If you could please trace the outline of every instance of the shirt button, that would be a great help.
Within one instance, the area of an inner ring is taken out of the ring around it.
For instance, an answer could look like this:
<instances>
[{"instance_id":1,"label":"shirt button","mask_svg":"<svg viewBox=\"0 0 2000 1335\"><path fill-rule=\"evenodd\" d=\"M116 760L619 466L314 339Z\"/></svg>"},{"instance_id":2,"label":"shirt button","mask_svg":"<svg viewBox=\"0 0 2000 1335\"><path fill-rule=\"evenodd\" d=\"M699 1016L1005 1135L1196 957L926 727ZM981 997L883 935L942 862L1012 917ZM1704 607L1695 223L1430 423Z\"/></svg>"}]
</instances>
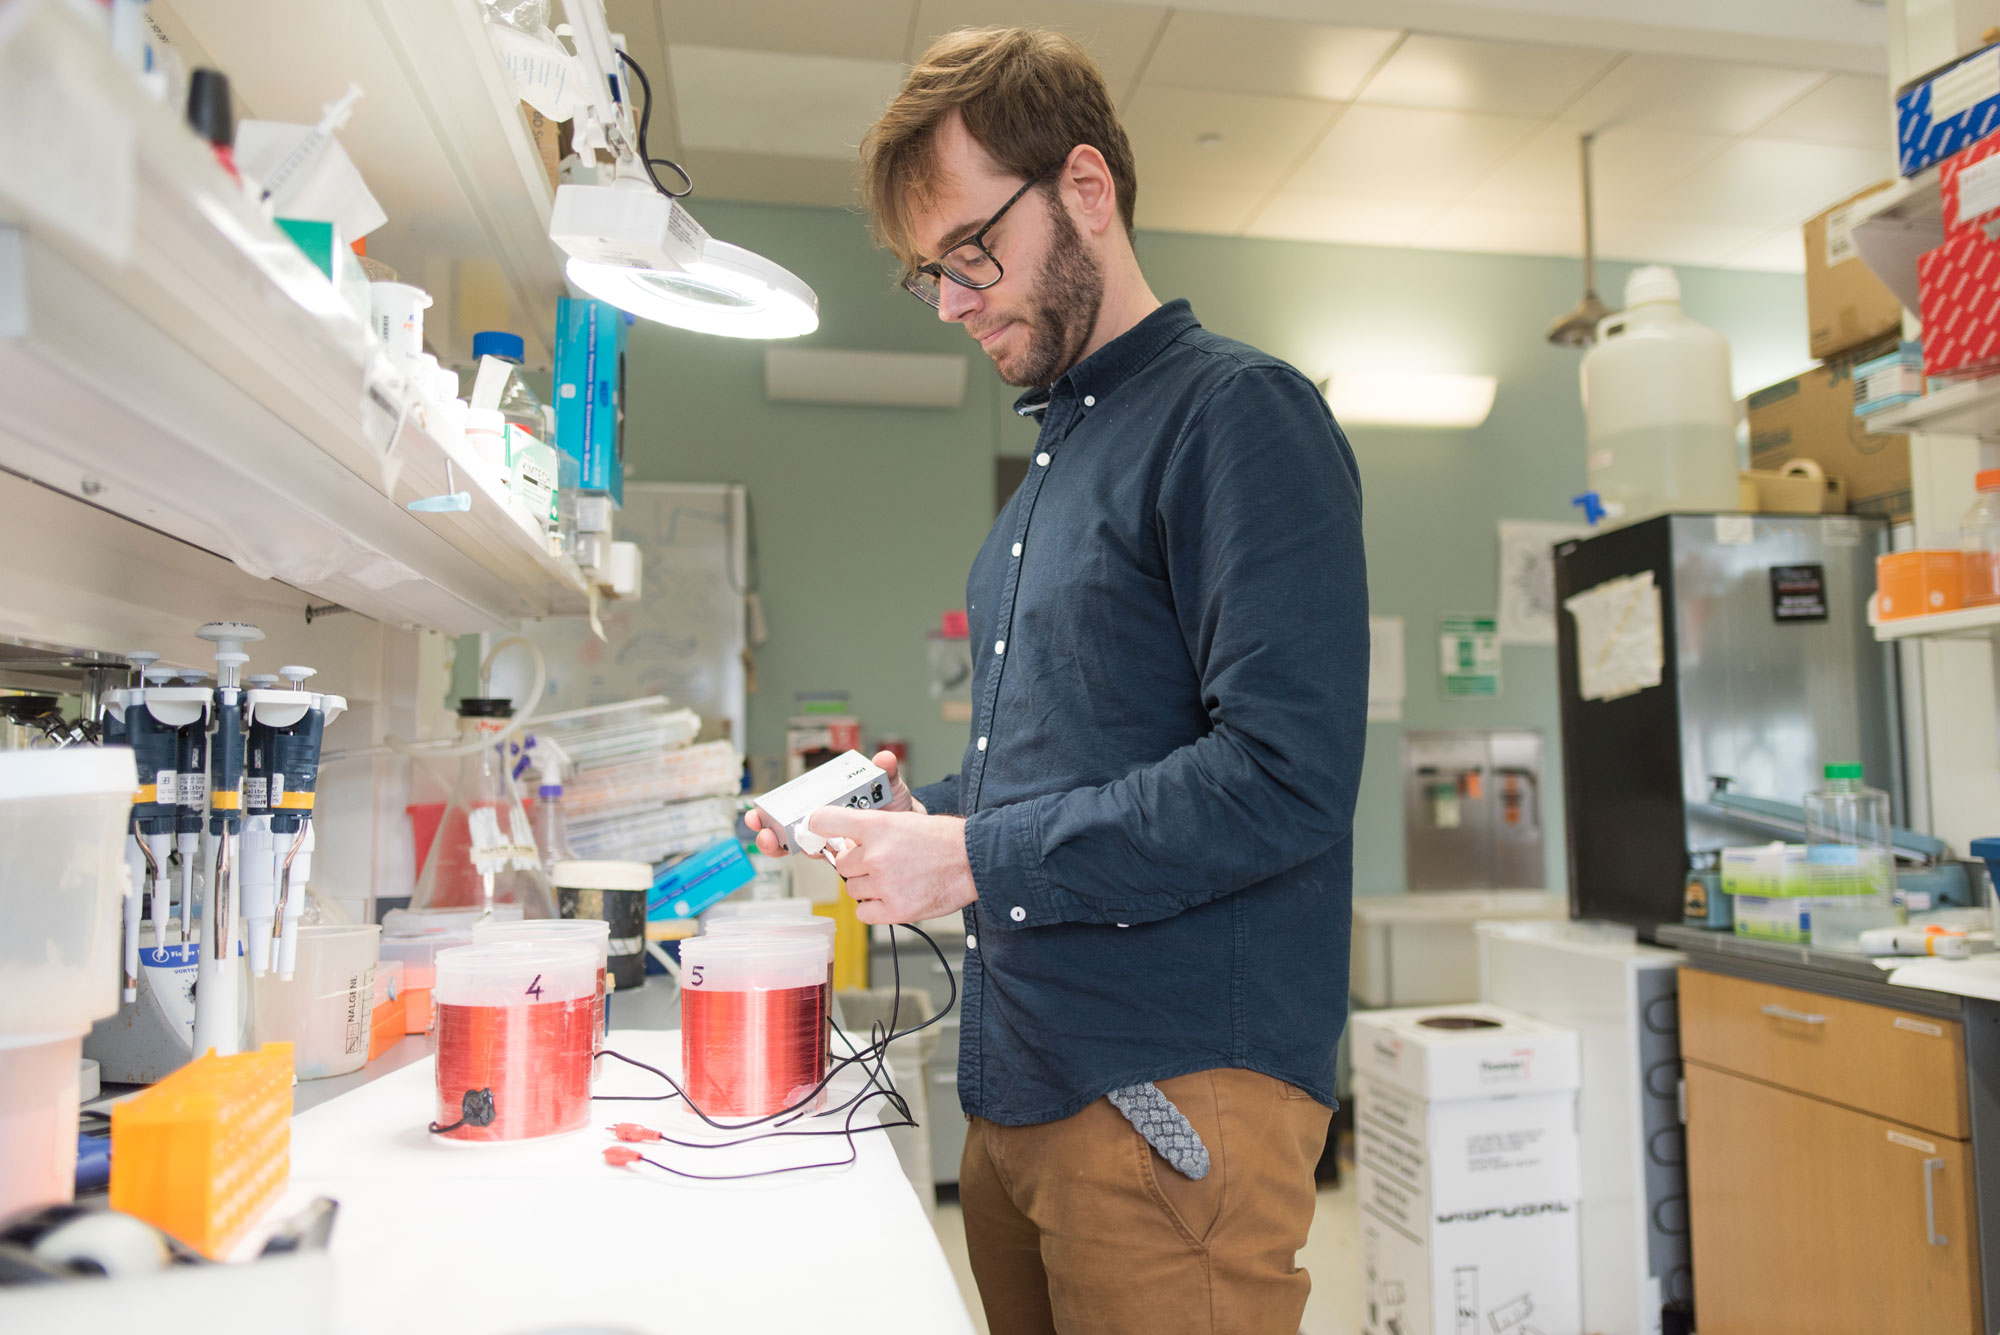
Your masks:
<instances>
[{"instance_id":1,"label":"shirt button","mask_svg":"<svg viewBox=\"0 0 2000 1335\"><path fill-rule=\"evenodd\" d=\"M1046 452L1041 452L1036 457L1036 463L1040 466L1049 466L1051 456Z\"/></svg>"},{"instance_id":2,"label":"shirt button","mask_svg":"<svg viewBox=\"0 0 2000 1335\"><path fill-rule=\"evenodd\" d=\"M1123 923L1119 923L1115 925L1122 929L1129 928L1129 924Z\"/></svg>"},{"instance_id":3,"label":"shirt button","mask_svg":"<svg viewBox=\"0 0 2000 1335\"><path fill-rule=\"evenodd\" d=\"M1022 554L1023 550L1023 544L1017 541L1013 546L1012 553L1015 558L1019 558Z\"/></svg>"},{"instance_id":4,"label":"shirt button","mask_svg":"<svg viewBox=\"0 0 2000 1335\"><path fill-rule=\"evenodd\" d=\"M976 934L968 933L966 937L966 948L969 950L977 950L977 939Z\"/></svg>"},{"instance_id":5,"label":"shirt button","mask_svg":"<svg viewBox=\"0 0 2000 1335\"><path fill-rule=\"evenodd\" d=\"M994 651L996 655L1004 654L1005 644L1005 640L1000 640L995 643Z\"/></svg>"},{"instance_id":6,"label":"shirt button","mask_svg":"<svg viewBox=\"0 0 2000 1335\"><path fill-rule=\"evenodd\" d=\"M1094 407L1096 401L1093 395L1086 395L1083 399L1083 403L1086 408Z\"/></svg>"},{"instance_id":7,"label":"shirt button","mask_svg":"<svg viewBox=\"0 0 2000 1335\"><path fill-rule=\"evenodd\" d=\"M1015 906L1010 911L1010 918L1017 923L1025 920L1027 915L1025 909L1019 906Z\"/></svg>"},{"instance_id":8,"label":"shirt button","mask_svg":"<svg viewBox=\"0 0 2000 1335\"><path fill-rule=\"evenodd\" d=\"M977 749L981 752L986 752L988 744L988 738L982 735L977 741Z\"/></svg>"}]
</instances>

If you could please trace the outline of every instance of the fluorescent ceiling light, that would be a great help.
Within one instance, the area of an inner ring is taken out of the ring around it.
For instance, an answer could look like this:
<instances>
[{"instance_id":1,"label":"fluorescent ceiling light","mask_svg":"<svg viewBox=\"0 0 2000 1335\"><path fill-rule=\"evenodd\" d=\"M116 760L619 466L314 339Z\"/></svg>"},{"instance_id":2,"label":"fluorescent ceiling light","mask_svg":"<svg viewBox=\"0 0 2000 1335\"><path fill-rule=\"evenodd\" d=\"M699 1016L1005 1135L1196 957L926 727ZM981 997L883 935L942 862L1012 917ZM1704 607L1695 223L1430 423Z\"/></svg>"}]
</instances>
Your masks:
<instances>
[{"instance_id":1,"label":"fluorescent ceiling light","mask_svg":"<svg viewBox=\"0 0 2000 1335\"><path fill-rule=\"evenodd\" d=\"M814 331L818 324L816 297L810 287L790 272L749 251L711 238L705 242L699 258L678 269L635 268L572 257L565 268L568 279L584 292L643 318L702 333L733 337L768 339L797 337Z\"/></svg>"},{"instance_id":2,"label":"fluorescent ceiling light","mask_svg":"<svg viewBox=\"0 0 2000 1335\"><path fill-rule=\"evenodd\" d=\"M1343 426L1364 424L1413 427L1468 428L1482 424L1490 412L1498 382L1493 376L1474 375L1362 371L1336 373L1322 387L1334 416Z\"/></svg>"}]
</instances>

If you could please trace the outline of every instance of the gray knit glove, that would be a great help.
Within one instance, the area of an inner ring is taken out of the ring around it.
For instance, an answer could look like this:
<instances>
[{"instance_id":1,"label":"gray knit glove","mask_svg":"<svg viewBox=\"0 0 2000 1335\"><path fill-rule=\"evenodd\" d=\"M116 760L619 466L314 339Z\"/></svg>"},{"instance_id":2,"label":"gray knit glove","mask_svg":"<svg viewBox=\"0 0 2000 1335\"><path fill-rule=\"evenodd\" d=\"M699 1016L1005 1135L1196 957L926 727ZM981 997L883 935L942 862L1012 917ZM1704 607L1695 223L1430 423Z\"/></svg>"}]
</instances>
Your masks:
<instances>
[{"instance_id":1,"label":"gray knit glove","mask_svg":"<svg viewBox=\"0 0 2000 1335\"><path fill-rule=\"evenodd\" d=\"M1189 1121L1153 1083L1147 1082L1111 1091L1106 1097L1163 1159L1184 1176L1197 1181L1205 1177L1210 1167L1209 1153Z\"/></svg>"}]
</instances>

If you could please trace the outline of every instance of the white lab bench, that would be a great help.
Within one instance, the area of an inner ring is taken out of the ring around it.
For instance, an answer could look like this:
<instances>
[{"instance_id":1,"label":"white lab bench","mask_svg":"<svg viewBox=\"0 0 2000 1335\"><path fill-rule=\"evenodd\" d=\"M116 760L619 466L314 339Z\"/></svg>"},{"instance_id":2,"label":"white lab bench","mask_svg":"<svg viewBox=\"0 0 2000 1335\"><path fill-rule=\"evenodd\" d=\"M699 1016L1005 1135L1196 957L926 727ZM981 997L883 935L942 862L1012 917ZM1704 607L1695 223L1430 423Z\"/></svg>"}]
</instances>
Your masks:
<instances>
[{"instance_id":1,"label":"white lab bench","mask_svg":"<svg viewBox=\"0 0 2000 1335\"><path fill-rule=\"evenodd\" d=\"M144 1281L69 1285L37 1291L33 1312L0 1304L0 1327L90 1329L187 1298L210 1314L196 1330L235 1331L236 1313L256 1320L241 1327L359 1334L427 1330L479 1335L604 1331L666 1335L681 1332L970 1335L972 1324L948 1262L885 1134L858 1132L852 1165L747 1181L707 1183L675 1179L650 1167L614 1168L602 1161L610 1124L630 1120L675 1134L662 1102L598 1102L588 1130L511 1146L443 1143L425 1129L435 1112L433 1069L425 1038L410 1038L351 1078L303 1083L296 1090L289 1188L266 1222L284 1221L319 1195L340 1202L326 1265L257 1262L234 1285L224 1267L204 1267ZM657 977L647 989L612 1001L610 1047L656 1066L679 1070L673 990ZM721 1174L840 1159L847 1149L837 1136L716 1149L639 1145L649 1157L694 1173ZM657 1094L667 1087L650 1074L608 1060L595 1089L598 1094ZM272 1280L292 1270L290 1294L301 1306L273 1306Z\"/></svg>"}]
</instances>

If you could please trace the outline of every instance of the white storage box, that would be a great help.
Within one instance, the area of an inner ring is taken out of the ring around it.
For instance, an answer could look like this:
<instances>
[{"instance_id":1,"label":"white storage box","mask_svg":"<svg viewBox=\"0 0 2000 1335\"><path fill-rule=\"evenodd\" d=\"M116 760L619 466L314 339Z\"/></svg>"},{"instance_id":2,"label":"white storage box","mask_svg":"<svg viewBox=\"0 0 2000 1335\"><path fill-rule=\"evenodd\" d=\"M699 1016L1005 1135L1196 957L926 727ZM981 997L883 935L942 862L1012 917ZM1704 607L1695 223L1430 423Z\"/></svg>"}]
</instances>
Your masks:
<instances>
[{"instance_id":1,"label":"white storage box","mask_svg":"<svg viewBox=\"0 0 2000 1335\"><path fill-rule=\"evenodd\" d=\"M1373 1335L1581 1335L1578 1203L1581 1192L1576 1116L1577 1044L1575 1033L1494 1007L1477 1005L1367 1013L1354 1018L1353 1054L1357 1078L1357 1176L1363 1240L1363 1328Z\"/></svg>"},{"instance_id":2,"label":"white storage box","mask_svg":"<svg viewBox=\"0 0 2000 1335\"><path fill-rule=\"evenodd\" d=\"M1578 1040L1575 1032L1491 1005L1466 1005L1358 1012L1352 1018L1352 1062L1355 1073L1433 1101L1489 1098L1505 1094L1574 1091L1580 1084Z\"/></svg>"}]
</instances>

